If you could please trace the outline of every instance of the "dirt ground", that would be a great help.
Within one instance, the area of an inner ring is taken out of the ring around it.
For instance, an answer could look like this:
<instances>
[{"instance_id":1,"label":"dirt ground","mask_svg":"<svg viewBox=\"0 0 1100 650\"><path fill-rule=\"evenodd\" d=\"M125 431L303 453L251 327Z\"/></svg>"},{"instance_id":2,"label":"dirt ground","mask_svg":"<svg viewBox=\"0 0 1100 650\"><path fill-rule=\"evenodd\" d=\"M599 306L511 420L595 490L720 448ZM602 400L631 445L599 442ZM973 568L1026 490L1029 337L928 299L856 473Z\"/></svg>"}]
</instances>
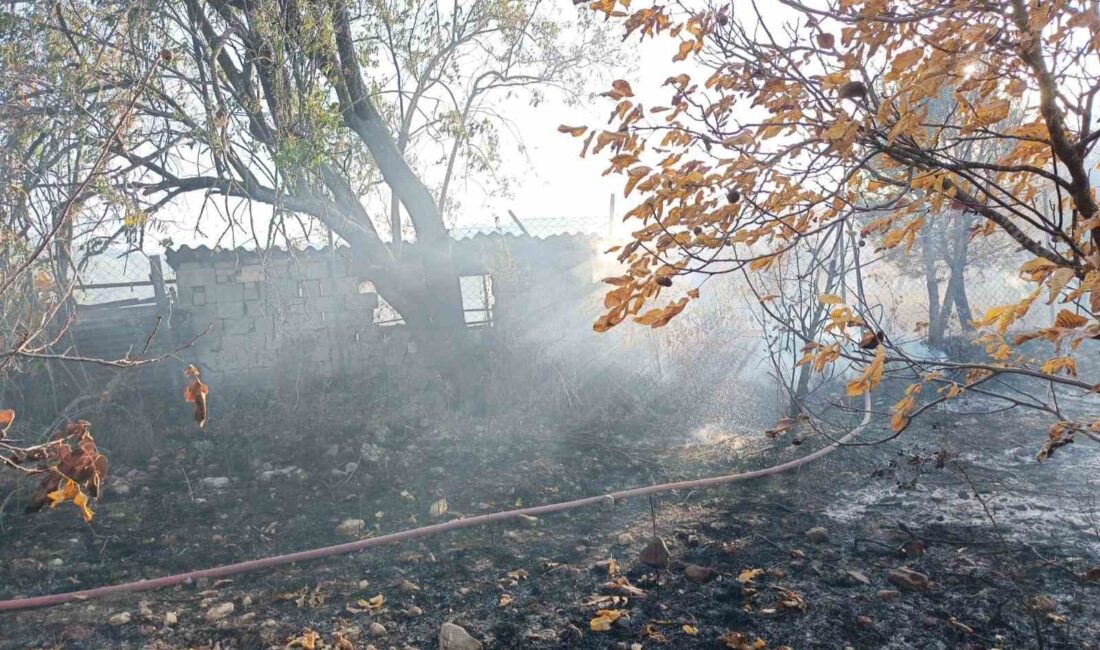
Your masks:
<instances>
[{"instance_id":1,"label":"dirt ground","mask_svg":"<svg viewBox=\"0 0 1100 650\"><path fill-rule=\"evenodd\" d=\"M1100 448L1087 442L1063 449L1041 466L1033 458L1046 432L1042 420L1026 414L977 415L983 406L963 399L930 416L890 445L845 448L800 472L730 487L624 502L505 525L492 525L358 554L221 580L52 608L0 615L0 648L422 648L436 648L441 623L455 622L490 649L515 648L1100 648ZM806 454L822 441L780 438L770 450L761 434L644 411L550 422L532 415L461 418L329 397L266 413L243 403L212 413L210 428L200 436L165 406L170 424L143 451L115 455L111 479L91 525L66 508L26 517L9 504L0 523L0 598L44 594L151 577L347 541L356 531L338 530L347 519L363 520L362 535L382 534L455 517L557 501L665 480L751 469ZM655 535L664 540L671 554L667 568L648 566L639 555Z\"/></svg>"}]
</instances>

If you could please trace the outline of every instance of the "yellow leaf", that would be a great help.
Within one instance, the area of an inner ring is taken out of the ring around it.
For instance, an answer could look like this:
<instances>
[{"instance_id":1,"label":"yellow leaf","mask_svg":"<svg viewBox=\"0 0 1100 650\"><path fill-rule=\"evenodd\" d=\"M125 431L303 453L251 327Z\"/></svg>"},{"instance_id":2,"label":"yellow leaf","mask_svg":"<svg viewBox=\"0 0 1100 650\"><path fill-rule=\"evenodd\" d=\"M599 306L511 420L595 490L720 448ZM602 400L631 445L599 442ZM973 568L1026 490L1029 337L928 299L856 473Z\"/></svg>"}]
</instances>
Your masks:
<instances>
[{"instance_id":1,"label":"yellow leaf","mask_svg":"<svg viewBox=\"0 0 1100 650\"><path fill-rule=\"evenodd\" d=\"M694 636L698 635L698 629L694 626L687 624L683 624L682 628L685 633L689 635Z\"/></svg>"},{"instance_id":2,"label":"yellow leaf","mask_svg":"<svg viewBox=\"0 0 1100 650\"><path fill-rule=\"evenodd\" d=\"M1057 315L1054 323L1056 327L1065 328L1076 328L1084 325L1088 323L1089 319L1081 315L1072 312L1066 309L1062 309Z\"/></svg>"},{"instance_id":3,"label":"yellow leaf","mask_svg":"<svg viewBox=\"0 0 1100 650\"><path fill-rule=\"evenodd\" d=\"M624 197L629 195L634 188L651 170L651 168L647 166L637 166L628 171L628 179L624 191Z\"/></svg>"},{"instance_id":4,"label":"yellow leaf","mask_svg":"<svg viewBox=\"0 0 1100 650\"><path fill-rule=\"evenodd\" d=\"M557 130L562 133L566 133L574 137L578 137L584 134L587 130L587 126L581 126L573 127L565 125L560 125Z\"/></svg>"},{"instance_id":5,"label":"yellow leaf","mask_svg":"<svg viewBox=\"0 0 1100 650\"><path fill-rule=\"evenodd\" d=\"M827 305L836 304L843 304L844 302L843 298L834 294L822 294L818 296L819 303Z\"/></svg>"},{"instance_id":6,"label":"yellow leaf","mask_svg":"<svg viewBox=\"0 0 1100 650\"><path fill-rule=\"evenodd\" d=\"M686 40L681 42L678 49L678 53L671 59L676 62L685 60L695 47L695 42L691 40Z\"/></svg>"},{"instance_id":7,"label":"yellow leaf","mask_svg":"<svg viewBox=\"0 0 1100 650\"><path fill-rule=\"evenodd\" d=\"M875 352L875 356L865 369L859 378L858 378L847 383L846 392L849 397L857 397L862 395L875 388L881 380L885 367L885 346L879 346Z\"/></svg>"},{"instance_id":8,"label":"yellow leaf","mask_svg":"<svg viewBox=\"0 0 1100 650\"><path fill-rule=\"evenodd\" d=\"M741 571L736 579L742 583L747 583L764 574L764 569L758 568L751 568Z\"/></svg>"},{"instance_id":9,"label":"yellow leaf","mask_svg":"<svg viewBox=\"0 0 1100 650\"><path fill-rule=\"evenodd\" d=\"M0 411L0 439L14 420L15 416L15 411L12 409L4 409Z\"/></svg>"},{"instance_id":10,"label":"yellow leaf","mask_svg":"<svg viewBox=\"0 0 1100 650\"><path fill-rule=\"evenodd\" d=\"M1071 376L1077 376L1077 371L1076 364L1073 358L1066 356L1061 356L1050 359L1043 363L1040 369L1043 373L1050 375L1055 375L1061 373Z\"/></svg>"},{"instance_id":11,"label":"yellow leaf","mask_svg":"<svg viewBox=\"0 0 1100 650\"><path fill-rule=\"evenodd\" d=\"M922 48L917 47L896 55L892 60L891 71L890 75L894 76L910 68L922 58L923 54Z\"/></svg>"},{"instance_id":12,"label":"yellow leaf","mask_svg":"<svg viewBox=\"0 0 1100 650\"><path fill-rule=\"evenodd\" d=\"M622 610L599 610L594 618L590 620L590 629L595 632L601 632L610 630L612 624L623 616Z\"/></svg>"},{"instance_id":13,"label":"yellow leaf","mask_svg":"<svg viewBox=\"0 0 1100 650\"><path fill-rule=\"evenodd\" d=\"M442 517L448 510L448 504L446 498L440 498L431 505L429 513L432 517Z\"/></svg>"}]
</instances>

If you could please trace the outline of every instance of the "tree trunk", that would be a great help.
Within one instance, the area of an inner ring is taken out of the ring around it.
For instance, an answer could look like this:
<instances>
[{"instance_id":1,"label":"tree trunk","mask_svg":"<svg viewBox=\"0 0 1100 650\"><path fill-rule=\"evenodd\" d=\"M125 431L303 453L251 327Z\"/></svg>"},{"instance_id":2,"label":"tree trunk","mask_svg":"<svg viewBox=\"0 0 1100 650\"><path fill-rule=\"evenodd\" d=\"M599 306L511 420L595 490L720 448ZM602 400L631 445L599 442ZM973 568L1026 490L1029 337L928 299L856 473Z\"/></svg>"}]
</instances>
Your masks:
<instances>
[{"instance_id":1,"label":"tree trunk","mask_svg":"<svg viewBox=\"0 0 1100 650\"><path fill-rule=\"evenodd\" d=\"M941 305L938 280L936 276L935 257L933 246L931 229L927 222L922 226L920 239L922 252L922 258L925 270L925 280L928 302L928 309L927 342L930 347L937 348L942 345L943 326L941 324Z\"/></svg>"},{"instance_id":2,"label":"tree trunk","mask_svg":"<svg viewBox=\"0 0 1100 650\"><path fill-rule=\"evenodd\" d=\"M964 212L959 215L953 239L952 257L949 263L951 267L951 280L955 283L954 288L944 300L950 299L955 305L963 331L973 331L974 327L971 323L973 317L966 292L965 279L965 272L968 259L970 217L968 213Z\"/></svg>"}]
</instances>

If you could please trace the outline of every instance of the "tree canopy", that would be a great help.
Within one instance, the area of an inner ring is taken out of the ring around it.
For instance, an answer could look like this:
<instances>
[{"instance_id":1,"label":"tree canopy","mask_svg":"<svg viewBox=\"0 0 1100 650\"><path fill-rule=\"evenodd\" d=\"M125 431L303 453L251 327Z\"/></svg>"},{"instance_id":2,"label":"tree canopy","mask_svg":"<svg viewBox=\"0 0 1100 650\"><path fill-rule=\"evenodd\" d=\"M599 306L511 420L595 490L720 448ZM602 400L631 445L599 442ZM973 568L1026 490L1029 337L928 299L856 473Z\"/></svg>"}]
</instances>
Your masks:
<instances>
[{"instance_id":1,"label":"tree canopy","mask_svg":"<svg viewBox=\"0 0 1100 650\"><path fill-rule=\"evenodd\" d=\"M1014 374L1094 394L1097 381L1079 378L1072 351L1100 334L1100 211L1088 164L1100 133L1093 108L1100 86L1100 19L1092 2L1014 0L1006 3L859 0L717 3L697 9L675 4L634 8L627 0L588 3L586 9L621 23L624 37L649 48L666 48L679 69L657 89L634 89L628 80L617 80L605 95L614 105L608 128L562 126L561 131L583 138L582 155L606 155L611 173L625 176L624 195L638 197L625 219L635 226L631 240L615 248L624 271L611 278L597 332L628 321L659 328L687 308L707 277L737 272L752 280L791 263L797 252L813 251L811 268L801 267L798 278L827 265L837 246L820 247L824 237L910 252L925 225L961 212L971 218L968 238L1007 237L1030 256L1017 270L1033 287L1020 302L994 306L974 319L990 359L972 363L912 357L884 337L857 283L882 257L858 252L846 262L840 289L815 298L829 309L819 336L802 340L802 362L820 370L847 361L855 370L846 392L853 398L877 387L885 376L918 377L893 408L892 429L899 433L915 415L964 391L989 392L993 379ZM1049 411L1055 417L1045 454L1079 433L1095 438L1100 422L1066 421L1055 402L997 394L1006 400ZM1020 331L1014 326L1040 301L1059 305L1056 320L1040 330ZM1018 346L1038 338L1053 343L1053 352L1038 360ZM784 325L775 305L789 297L759 292L762 308ZM657 92L668 96L656 106L642 103Z\"/></svg>"}]
</instances>

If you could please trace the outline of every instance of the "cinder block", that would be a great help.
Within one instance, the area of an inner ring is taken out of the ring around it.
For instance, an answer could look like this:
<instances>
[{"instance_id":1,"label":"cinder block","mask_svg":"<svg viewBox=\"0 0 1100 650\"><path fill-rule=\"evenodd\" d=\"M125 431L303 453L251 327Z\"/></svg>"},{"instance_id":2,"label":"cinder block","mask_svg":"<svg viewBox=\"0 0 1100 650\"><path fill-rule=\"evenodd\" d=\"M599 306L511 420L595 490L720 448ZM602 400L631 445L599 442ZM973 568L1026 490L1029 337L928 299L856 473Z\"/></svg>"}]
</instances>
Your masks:
<instances>
[{"instance_id":1,"label":"cinder block","mask_svg":"<svg viewBox=\"0 0 1100 650\"><path fill-rule=\"evenodd\" d=\"M244 300L258 300L260 297L260 281L244 281L242 278L243 286L243 296Z\"/></svg>"},{"instance_id":2,"label":"cinder block","mask_svg":"<svg viewBox=\"0 0 1100 650\"><path fill-rule=\"evenodd\" d=\"M241 319L244 315L244 302L221 302L217 304L216 313L217 317L223 319Z\"/></svg>"},{"instance_id":3,"label":"cinder block","mask_svg":"<svg viewBox=\"0 0 1100 650\"><path fill-rule=\"evenodd\" d=\"M251 264L241 268L236 279L243 283L255 283L263 281L265 276L264 271L264 267L258 264Z\"/></svg>"},{"instance_id":4,"label":"cinder block","mask_svg":"<svg viewBox=\"0 0 1100 650\"><path fill-rule=\"evenodd\" d=\"M316 279L305 279L298 282L298 297L318 297L322 295L320 281Z\"/></svg>"},{"instance_id":5,"label":"cinder block","mask_svg":"<svg viewBox=\"0 0 1100 650\"><path fill-rule=\"evenodd\" d=\"M215 282L219 284L237 281L237 269L233 267L227 268L215 268Z\"/></svg>"},{"instance_id":6,"label":"cinder block","mask_svg":"<svg viewBox=\"0 0 1100 650\"><path fill-rule=\"evenodd\" d=\"M244 301L244 285L232 281L231 283L219 284L209 287L208 294L208 301L215 303L240 303Z\"/></svg>"},{"instance_id":7,"label":"cinder block","mask_svg":"<svg viewBox=\"0 0 1100 650\"><path fill-rule=\"evenodd\" d=\"M335 275L328 261L317 261L311 260L300 265L302 280L317 280L329 278Z\"/></svg>"},{"instance_id":8,"label":"cinder block","mask_svg":"<svg viewBox=\"0 0 1100 650\"><path fill-rule=\"evenodd\" d=\"M256 332L256 319L245 315L244 317L232 319L221 319L221 331L228 335L241 335L252 334Z\"/></svg>"},{"instance_id":9,"label":"cinder block","mask_svg":"<svg viewBox=\"0 0 1100 650\"><path fill-rule=\"evenodd\" d=\"M207 267L190 264L183 264L176 272L177 286L195 286L215 283L216 275L214 269Z\"/></svg>"}]
</instances>

